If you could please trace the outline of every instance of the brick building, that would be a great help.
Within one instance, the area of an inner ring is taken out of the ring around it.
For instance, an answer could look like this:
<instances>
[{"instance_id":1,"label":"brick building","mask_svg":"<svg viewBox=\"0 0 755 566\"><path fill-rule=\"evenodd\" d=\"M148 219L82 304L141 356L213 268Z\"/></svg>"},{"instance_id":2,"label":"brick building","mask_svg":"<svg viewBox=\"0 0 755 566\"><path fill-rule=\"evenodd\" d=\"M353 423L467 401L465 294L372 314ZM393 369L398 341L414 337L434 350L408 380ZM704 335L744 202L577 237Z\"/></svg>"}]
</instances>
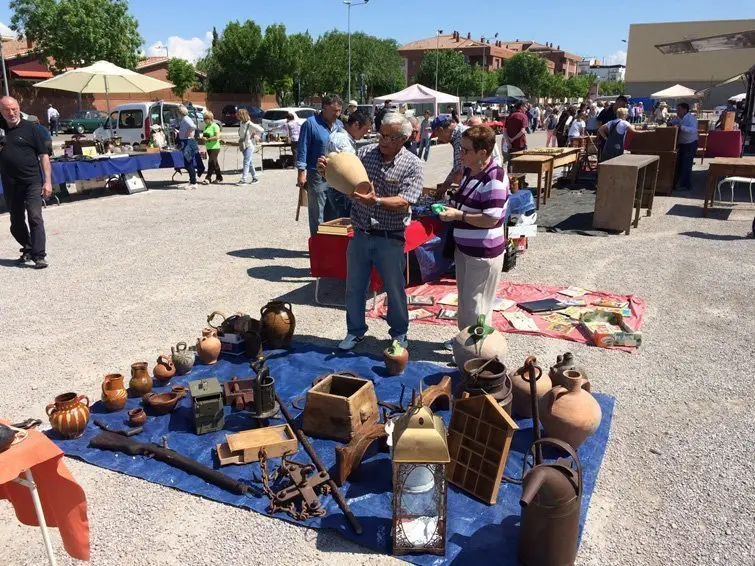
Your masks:
<instances>
[{"instance_id":1,"label":"brick building","mask_svg":"<svg viewBox=\"0 0 755 566\"><path fill-rule=\"evenodd\" d=\"M533 41L521 41L517 40L513 42L502 42L502 46L508 50L516 52L528 52L533 53L549 61L553 64L552 73L563 75L566 78L578 74L578 65L583 60L581 56L562 50L559 45L554 48L552 43L543 44Z\"/></svg>"}]
</instances>

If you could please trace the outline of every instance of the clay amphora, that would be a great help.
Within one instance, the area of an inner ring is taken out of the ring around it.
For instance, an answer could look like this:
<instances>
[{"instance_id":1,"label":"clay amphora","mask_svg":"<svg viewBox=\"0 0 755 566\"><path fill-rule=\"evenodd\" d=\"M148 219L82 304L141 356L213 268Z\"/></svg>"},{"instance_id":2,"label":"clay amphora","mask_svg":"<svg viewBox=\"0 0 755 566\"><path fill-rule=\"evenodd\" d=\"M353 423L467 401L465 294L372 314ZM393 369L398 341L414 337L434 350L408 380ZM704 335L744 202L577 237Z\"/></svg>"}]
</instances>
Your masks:
<instances>
[{"instance_id":1,"label":"clay amphora","mask_svg":"<svg viewBox=\"0 0 755 566\"><path fill-rule=\"evenodd\" d=\"M124 376L120 374L107 374L101 386L102 393L101 400L103 404L108 411L118 411L125 407L128 395L124 383Z\"/></svg>"},{"instance_id":2,"label":"clay amphora","mask_svg":"<svg viewBox=\"0 0 755 566\"><path fill-rule=\"evenodd\" d=\"M487 324L485 316L481 314L476 323L462 329L454 339L453 344L453 353L455 362L459 368L463 368L465 363L472 358L493 358L497 356L502 360L506 357L508 350L507 342L504 336L499 332Z\"/></svg>"},{"instance_id":3,"label":"clay amphora","mask_svg":"<svg viewBox=\"0 0 755 566\"><path fill-rule=\"evenodd\" d=\"M368 176L363 164L356 154L347 152L340 153L330 153L327 158L328 162L325 172L325 177L329 185L348 196L356 191L364 194L369 193L371 188Z\"/></svg>"},{"instance_id":4,"label":"clay amphora","mask_svg":"<svg viewBox=\"0 0 755 566\"><path fill-rule=\"evenodd\" d=\"M539 408L540 418L547 436L564 441L576 450L584 441L596 431L601 422L602 412L598 403L590 393L590 384L577 370L566 370L563 375L568 387L558 386L551 389L539 402Z\"/></svg>"},{"instance_id":5,"label":"clay amphora","mask_svg":"<svg viewBox=\"0 0 755 566\"><path fill-rule=\"evenodd\" d=\"M176 369L176 374L180 376L189 373L193 367L195 360L195 352L188 350L187 342L179 342L175 348L171 348L172 356L172 360Z\"/></svg>"},{"instance_id":6,"label":"clay amphora","mask_svg":"<svg viewBox=\"0 0 755 566\"><path fill-rule=\"evenodd\" d=\"M216 363L219 357L221 349L221 343L217 336L217 330L210 328L205 328L202 332L202 337L197 340L197 355L202 363L210 365Z\"/></svg>"},{"instance_id":7,"label":"clay amphora","mask_svg":"<svg viewBox=\"0 0 755 566\"><path fill-rule=\"evenodd\" d=\"M148 366L147 362L136 362L131 365L131 378L129 384L132 396L141 397L152 390L153 381L148 372Z\"/></svg>"},{"instance_id":8,"label":"clay amphora","mask_svg":"<svg viewBox=\"0 0 755 566\"><path fill-rule=\"evenodd\" d=\"M571 369L578 371L582 374L583 378L588 379L588 375L584 369L576 365L576 360L571 352L567 352L562 355L558 355L557 358L556 364L550 367L549 376L553 386L560 385L566 387L567 383L563 376L564 371Z\"/></svg>"},{"instance_id":9,"label":"clay amphora","mask_svg":"<svg viewBox=\"0 0 755 566\"><path fill-rule=\"evenodd\" d=\"M127 411L128 418L128 422L129 426L134 427L142 426L146 422L147 418L146 412L140 407Z\"/></svg>"},{"instance_id":10,"label":"clay amphora","mask_svg":"<svg viewBox=\"0 0 755 566\"><path fill-rule=\"evenodd\" d=\"M515 372L510 375L512 383L513 395L513 413L517 416L525 418L532 418L532 405L530 388L528 367L531 363L534 367L536 383L536 393L538 402L551 390L552 386L551 380L548 376L544 375L542 370L536 363L536 358L531 356L525 362L524 366L520 368Z\"/></svg>"},{"instance_id":11,"label":"clay amphora","mask_svg":"<svg viewBox=\"0 0 755 566\"><path fill-rule=\"evenodd\" d=\"M295 330L296 322L290 303L285 303L281 301L272 301L261 309L262 339L271 348L275 349L288 347Z\"/></svg>"},{"instance_id":12,"label":"clay amphora","mask_svg":"<svg viewBox=\"0 0 755 566\"><path fill-rule=\"evenodd\" d=\"M90 414L89 407L90 403L88 397L71 392L63 394L57 396L54 401L46 407L46 412L49 418L51 426L58 434L67 439L72 439L80 437L84 432L88 423Z\"/></svg>"},{"instance_id":13,"label":"clay amphora","mask_svg":"<svg viewBox=\"0 0 755 566\"><path fill-rule=\"evenodd\" d=\"M160 355L157 359L156 364L153 370L153 377L164 384L167 383L176 373L176 369L172 359L164 355Z\"/></svg>"},{"instance_id":14,"label":"clay amphora","mask_svg":"<svg viewBox=\"0 0 755 566\"><path fill-rule=\"evenodd\" d=\"M385 349L383 353L384 361L388 375L391 376L396 376L402 374L407 364L409 357L408 350L400 345L398 341L394 340L389 348Z\"/></svg>"}]
</instances>

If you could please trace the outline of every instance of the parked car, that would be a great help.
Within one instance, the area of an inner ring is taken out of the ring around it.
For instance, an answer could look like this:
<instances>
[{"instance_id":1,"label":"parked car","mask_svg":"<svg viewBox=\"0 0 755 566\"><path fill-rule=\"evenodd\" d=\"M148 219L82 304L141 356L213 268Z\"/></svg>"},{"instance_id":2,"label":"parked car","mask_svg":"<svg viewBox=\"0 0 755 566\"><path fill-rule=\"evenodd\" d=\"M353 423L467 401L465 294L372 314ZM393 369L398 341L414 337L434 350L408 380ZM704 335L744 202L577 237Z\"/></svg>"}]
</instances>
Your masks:
<instances>
[{"instance_id":1,"label":"parked car","mask_svg":"<svg viewBox=\"0 0 755 566\"><path fill-rule=\"evenodd\" d=\"M245 108L248 112L252 121L259 124L261 123L264 112L261 108L247 104L231 104L224 106L221 112L221 121L224 126L235 126L239 124L239 121L237 113L240 108Z\"/></svg>"},{"instance_id":2,"label":"parked car","mask_svg":"<svg viewBox=\"0 0 755 566\"><path fill-rule=\"evenodd\" d=\"M262 126L265 132L272 133L284 134L288 115L294 114L296 122L302 124L310 117L316 115L316 110L310 108L288 107L278 108L266 111L262 118Z\"/></svg>"},{"instance_id":3,"label":"parked car","mask_svg":"<svg viewBox=\"0 0 755 566\"><path fill-rule=\"evenodd\" d=\"M107 113L95 110L82 110L76 112L69 118L59 120L58 129L64 133L76 133L81 134L94 132L96 129L104 124L108 117Z\"/></svg>"},{"instance_id":4,"label":"parked car","mask_svg":"<svg viewBox=\"0 0 755 566\"><path fill-rule=\"evenodd\" d=\"M205 107L198 105L191 105L184 103L189 109L189 114L201 130L204 128L204 123L203 125L204 117ZM222 131L223 126L222 122L215 117L214 121L219 127ZM193 112L191 111L193 106Z\"/></svg>"},{"instance_id":5,"label":"parked car","mask_svg":"<svg viewBox=\"0 0 755 566\"><path fill-rule=\"evenodd\" d=\"M119 105L111 112L110 116L103 125L94 131L94 139L102 141L110 139L112 129L112 137L121 137L121 143L131 145L135 148L148 144L151 136L151 127L156 125L161 127L165 133L166 140L172 140L173 130L178 123L177 103L168 103L161 101L155 102L136 102Z\"/></svg>"}]
</instances>

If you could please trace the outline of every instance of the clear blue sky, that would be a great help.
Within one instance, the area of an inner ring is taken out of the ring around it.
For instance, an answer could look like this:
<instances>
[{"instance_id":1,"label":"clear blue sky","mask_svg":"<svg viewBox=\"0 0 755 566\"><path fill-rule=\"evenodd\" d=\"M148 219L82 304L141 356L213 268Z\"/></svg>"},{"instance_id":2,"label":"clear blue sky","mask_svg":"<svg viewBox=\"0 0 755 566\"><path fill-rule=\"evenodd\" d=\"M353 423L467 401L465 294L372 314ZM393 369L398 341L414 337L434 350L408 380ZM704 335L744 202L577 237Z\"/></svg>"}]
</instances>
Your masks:
<instances>
[{"instance_id":1,"label":"clear blue sky","mask_svg":"<svg viewBox=\"0 0 755 566\"><path fill-rule=\"evenodd\" d=\"M438 28L448 32L457 30L464 34L472 31L472 38L497 33L504 40L527 39L558 44L564 49L584 56L607 57L609 62L615 62L627 48L621 40L627 38L630 23L755 18L755 0L728 0L717 10L709 0L682 0L650 4L604 3L581 11L578 4L550 1L523 5L516 19L508 17L516 3L494 2L463 2L447 0L370 0L367 5L352 7L352 31L363 31L377 36L394 38L401 44L417 39L433 36ZM182 55L190 59L205 48L208 33L214 25L220 32L229 20L253 19L263 28L270 23L283 23L291 33L309 30L313 37L334 28L347 30L347 10L341 0L277 0L266 2L255 0L130 0L131 13L138 19L140 31L145 40L145 51L151 54L164 53L164 49L149 49L156 43L167 44L173 55ZM11 14L7 4L0 8L0 22L9 23Z\"/></svg>"}]
</instances>

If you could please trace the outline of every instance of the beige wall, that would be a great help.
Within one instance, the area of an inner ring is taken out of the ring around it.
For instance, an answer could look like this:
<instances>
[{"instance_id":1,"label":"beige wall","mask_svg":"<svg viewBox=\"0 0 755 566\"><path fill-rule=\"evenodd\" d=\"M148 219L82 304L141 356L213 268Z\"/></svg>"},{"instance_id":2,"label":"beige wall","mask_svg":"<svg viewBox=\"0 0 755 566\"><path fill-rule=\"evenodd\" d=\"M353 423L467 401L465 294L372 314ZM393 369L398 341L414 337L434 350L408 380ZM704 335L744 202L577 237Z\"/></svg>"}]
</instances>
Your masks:
<instances>
[{"instance_id":1,"label":"beige wall","mask_svg":"<svg viewBox=\"0 0 755 566\"><path fill-rule=\"evenodd\" d=\"M706 86L720 82L748 70L755 62L755 49L726 50L702 53L665 55L656 49L654 45L689 39L693 39L739 31L755 30L755 19L749 20L732 20L645 24L634 24L630 26L625 82L630 83L659 83L659 90L677 83L692 87L692 83L706 83ZM635 95L628 87L628 92Z\"/></svg>"}]
</instances>

